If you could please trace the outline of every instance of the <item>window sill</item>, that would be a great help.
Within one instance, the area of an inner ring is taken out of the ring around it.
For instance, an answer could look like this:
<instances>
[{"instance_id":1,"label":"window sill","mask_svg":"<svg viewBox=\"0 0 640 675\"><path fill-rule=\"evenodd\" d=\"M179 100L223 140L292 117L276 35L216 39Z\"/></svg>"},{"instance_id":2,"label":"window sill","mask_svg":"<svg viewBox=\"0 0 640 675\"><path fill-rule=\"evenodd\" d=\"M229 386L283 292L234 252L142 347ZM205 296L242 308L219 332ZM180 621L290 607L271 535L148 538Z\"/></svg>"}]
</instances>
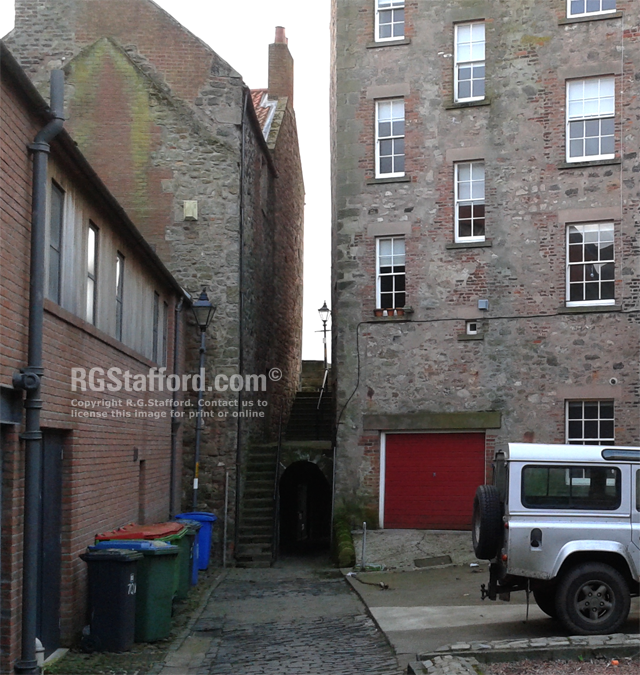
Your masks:
<instances>
[{"instance_id":1,"label":"window sill","mask_svg":"<svg viewBox=\"0 0 640 675\"><path fill-rule=\"evenodd\" d=\"M444 106L445 110L449 110L469 108L487 106L491 105L491 100L487 98L480 100L476 101L462 102L453 102Z\"/></svg>"},{"instance_id":2,"label":"window sill","mask_svg":"<svg viewBox=\"0 0 640 675\"><path fill-rule=\"evenodd\" d=\"M386 178L384 177L369 179L365 180L367 185L371 185L391 183L400 183L411 182L411 176L403 176L390 177Z\"/></svg>"},{"instance_id":3,"label":"window sill","mask_svg":"<svg viewBox=\"0 0 640 675\"><path fill-rule=\"evenodd\" d=\"M453 242L445 244L445 249L453 250L460 249L483 248L488 247L492 247L492 239L485 239L484 241L464 242Z\"/></svg>"},{"instance_id":4,"label":"window sill","mask_svg":"<svg viewBox=\"0 0 640 675\"><path fill-rule=\"evenodd\" d=\"M401 39L385 41L375 42L371 42L366 45L366 49L371 49L383 47L389 47L396 46L407 45L411 44L411 38L401 38Z\"/></svg>"},{"instance_id":5,"label":"window sill","mask_svg":"<svg viewBox=\"0 0 640 675\"><path fill-rule=\"evenodd\" d=\"M616 19L620 18L624 15L622 11L599 14L595 14L591 16L569 17L559 20L558 25L567 25L577 23L582 23L601 20Z\"/></svg>"},{"instance_id":6,"label":"window sill","mask_svg":"<svg viewBox=\"0 0 640 675\"><path fill-rule=\"evenodd\" d=\"M623 308L619 305L581 305L579 306L569 306L571 307L563 306L557 309L557 314L575 314L592 313L615 312L621 312Z\"/></svg>"},{"instance_id":7,"label":"window sill","mask_svg":"<svg viewBox=\"0 0 640 675\"><path fill-rule=\"evenodd\" d=\"M470 335L465 333L457 334L457 341L480 341L484 340L484 334L478 333L480 334Z\"/></svg>"},{"instance_id":8,"label":"window sill","mask_svg":"<svg viewBox=\"0 0 640 675\"><path fill-rule=\"evenodd\" d=\"M613 158L609 159L588 161L572 162L563 162L558 165L558 169L576 169L594 167L598 166L617 165L621 164L621 158Z\"/></svg>"}]
</instances>

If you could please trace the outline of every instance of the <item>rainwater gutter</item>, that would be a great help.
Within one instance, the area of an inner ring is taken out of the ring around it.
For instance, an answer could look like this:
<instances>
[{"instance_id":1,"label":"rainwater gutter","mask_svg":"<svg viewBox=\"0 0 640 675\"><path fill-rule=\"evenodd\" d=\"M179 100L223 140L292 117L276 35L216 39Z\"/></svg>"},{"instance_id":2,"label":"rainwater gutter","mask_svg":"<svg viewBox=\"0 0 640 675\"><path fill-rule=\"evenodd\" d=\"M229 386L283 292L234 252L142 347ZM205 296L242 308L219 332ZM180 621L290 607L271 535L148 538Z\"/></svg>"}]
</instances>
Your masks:
<instances>
[{"instance_id":1,"label":"rainwater gutter","mask_svg":"<svg viewBox=\"0 0 640 675\"><path fill-rule=\"evenodd\" d=\"M40 673L36 657L36 637L38 613L37 602L37 591L40 535L39 528L40 494L40 477L42 461L42 432L40 426L40 412L42 408L41 381L44 373L42 353L43 349L46 214L46 201L48 174L48 156L50 152L50 142L62 131L64 122L64 71L52 70L50 84L50 113L52 118L28 147L33 156L31 243L28 350L28 365L13 377L13 384L16 389L26 390L25 407L25 431L20 435L25 443L24 516L22 604L21 656L14 665L14 673L28 675Z\"/></svg>"}]
</instances>

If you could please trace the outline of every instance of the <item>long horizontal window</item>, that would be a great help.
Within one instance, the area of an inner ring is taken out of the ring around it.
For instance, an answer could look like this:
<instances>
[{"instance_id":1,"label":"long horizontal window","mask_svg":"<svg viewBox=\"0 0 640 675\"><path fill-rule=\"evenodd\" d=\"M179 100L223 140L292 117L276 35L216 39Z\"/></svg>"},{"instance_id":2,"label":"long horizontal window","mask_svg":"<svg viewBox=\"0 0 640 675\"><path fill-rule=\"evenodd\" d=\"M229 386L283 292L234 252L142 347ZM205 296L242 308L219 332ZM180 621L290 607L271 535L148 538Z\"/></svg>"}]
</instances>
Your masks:
<instances>
[{"instance_id":1,"label":"long horizontal window","mask_svg":"<svg viewBox=\"0 0 640 675\"><path fill-rule=\"evenodd\" d=\"M579 466L525 466L522 473L522 504L527 508L587 510L615 510L621 505L621 473L619 469L608 467Z\"/></svg>"}]
</instances>

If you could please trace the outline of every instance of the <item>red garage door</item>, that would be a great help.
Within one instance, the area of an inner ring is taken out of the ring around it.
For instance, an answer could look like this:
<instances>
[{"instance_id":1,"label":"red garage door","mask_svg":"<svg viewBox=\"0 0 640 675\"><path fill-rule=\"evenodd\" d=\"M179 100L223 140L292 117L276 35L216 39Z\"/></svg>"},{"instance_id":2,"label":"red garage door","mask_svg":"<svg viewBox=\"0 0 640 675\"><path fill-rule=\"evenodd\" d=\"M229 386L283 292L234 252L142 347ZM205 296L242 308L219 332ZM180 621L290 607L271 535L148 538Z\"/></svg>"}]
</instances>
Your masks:
<instances>
[{"instance_id":1,"label":"red garage door","mask_svg":"<svg viewBox=\"0 0 640 675\"><path fill-rule=\"evenodd\" d=\"M471 524L473 500L477 486L484 483L485 451L484 433L434 433L430 434L387 434L385 457L384 528L397 528L471 530Z\"/></svg>"}]
</instances>

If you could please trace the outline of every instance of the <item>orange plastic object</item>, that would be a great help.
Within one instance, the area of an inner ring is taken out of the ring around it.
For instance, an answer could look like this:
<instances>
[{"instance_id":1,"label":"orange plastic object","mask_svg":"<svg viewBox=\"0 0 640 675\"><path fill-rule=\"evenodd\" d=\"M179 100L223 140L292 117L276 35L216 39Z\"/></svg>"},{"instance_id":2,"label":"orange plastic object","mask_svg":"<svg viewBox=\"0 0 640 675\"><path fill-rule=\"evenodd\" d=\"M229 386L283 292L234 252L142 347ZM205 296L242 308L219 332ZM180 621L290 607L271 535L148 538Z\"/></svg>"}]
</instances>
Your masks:
<instances>
[{"instance_id":1,"label":"orange plastic object","mask_svg":"<svg viewBox=\"0 0 640 675\"><path fill-rule=\"evenodd\" d=\"M178 522L173 521L146 525L140 525L132 523L114 530L96 535L96 541L131 539L146 539L151 540L176 534L182 531L185 526Z\"/></svg>"}]
</instances>

